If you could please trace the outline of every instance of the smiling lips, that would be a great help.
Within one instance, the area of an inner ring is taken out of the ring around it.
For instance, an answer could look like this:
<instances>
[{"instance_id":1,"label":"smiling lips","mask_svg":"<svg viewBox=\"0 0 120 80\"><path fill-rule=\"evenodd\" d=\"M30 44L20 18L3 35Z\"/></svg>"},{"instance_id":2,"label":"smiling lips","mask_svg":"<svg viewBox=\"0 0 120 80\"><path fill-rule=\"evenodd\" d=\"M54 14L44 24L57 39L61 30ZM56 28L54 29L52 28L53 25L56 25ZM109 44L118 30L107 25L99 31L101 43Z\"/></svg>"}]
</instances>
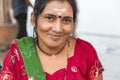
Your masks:
<instances>
[{"instance_id":1,"label":"smiling lips","mask_svg":"<svg viewBox=\"0 0 120 80\"><path fill-rule=\"evenodd\" d=\"M63 35L59 35L49 34L50 38L51 38L55 41L59 40Z\"/></svg>"}]
</instances>

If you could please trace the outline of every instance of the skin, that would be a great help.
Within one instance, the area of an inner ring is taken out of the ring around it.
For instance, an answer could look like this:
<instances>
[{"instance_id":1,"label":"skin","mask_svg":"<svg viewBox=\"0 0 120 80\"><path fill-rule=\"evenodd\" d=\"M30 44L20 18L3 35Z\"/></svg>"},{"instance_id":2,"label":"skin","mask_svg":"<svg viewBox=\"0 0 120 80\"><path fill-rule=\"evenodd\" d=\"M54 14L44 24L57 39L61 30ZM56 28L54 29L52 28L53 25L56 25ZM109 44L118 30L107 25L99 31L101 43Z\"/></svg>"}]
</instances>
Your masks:
<instances>
[{"instance_id":1,"label":"skin","mask_svg":"<svg viewBox=\"0 0 120 80\"><path fill-rule=\"evenodd\" d=\"M61 9L55 8L54 7L54 12L55 10L60 17L64 11L65 12L66 12L66 8Z\"/></svg>"},{"instance_id":2,"label":"skin","mask_svg":"<svg viewBox=\"0 0 120 80\"><path fill-rule=\"evenodd\" d=\"M103 80L103 77L101 73L100 75L97 75L99 76L94 79L95 80Z\"/></svg>"},{"instance_id":3,"label":"skin","mask_svg":"<svg viewBox=\"0 0 120 80\"><path fill-rule=\"evenodd\" d=\"M73 17L73 13L71 5L66 1L62 2L62 3L58 1L51 1L51 2L47 4L43 11L39 16L36 23L35 20L34 13L31 14L31 21L33 26L37 28L38 39L40 44L39 44L42 48L45 51L51 54L53 54L57 52L59 50L66 44L64 49L63 50L57 57L54 62L55 63L51 63L51 61L50 57L44 54L40 54L43 53L37 48L38 54L43 67L44 71L52 75L53 74L58 70L59 70L66 67L67 63L66 64L67 56L66 58L67 53L69 53L69 57L73 56L75 43L75 39L69 37L69 35L73 32L75 25L74 27ZM68 52L67 51L68 45L67 47L66 40L69 40L71 44L70 43L70 47L68 51ZM102 80L102 74L100 75L93 80Z\"/></svg>"}]
</instances>

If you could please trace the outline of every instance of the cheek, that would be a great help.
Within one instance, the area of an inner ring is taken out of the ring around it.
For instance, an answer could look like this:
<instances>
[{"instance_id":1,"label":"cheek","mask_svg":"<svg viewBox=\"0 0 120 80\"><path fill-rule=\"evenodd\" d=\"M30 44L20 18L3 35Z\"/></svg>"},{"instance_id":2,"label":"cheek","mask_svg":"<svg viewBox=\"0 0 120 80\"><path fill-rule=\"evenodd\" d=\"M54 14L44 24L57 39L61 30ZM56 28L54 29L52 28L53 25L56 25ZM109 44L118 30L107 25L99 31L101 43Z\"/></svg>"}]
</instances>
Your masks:
<instances>
[{"instance_id":1,"label":"cheek","mask_svg":"<svg viewBox=\"0 0 120 80\"><path fill-rule=\"evenodd\" d=\"M37 26L38 30L43 31L45 32L50 30L50 26L47 22L40 20L36 23L38 23Z\"/></svg>"},{"instance_id":2,"label":"cheek","mask_svg":"<svg viewBox=\"0 0 120 80\"><path fill-rule=\"evenodd\" d=\"M69 35L70 34L73 32L74 27L72 26L68 26L70 27L64 27L64 33Z\"/></svg>"}]
</instances>

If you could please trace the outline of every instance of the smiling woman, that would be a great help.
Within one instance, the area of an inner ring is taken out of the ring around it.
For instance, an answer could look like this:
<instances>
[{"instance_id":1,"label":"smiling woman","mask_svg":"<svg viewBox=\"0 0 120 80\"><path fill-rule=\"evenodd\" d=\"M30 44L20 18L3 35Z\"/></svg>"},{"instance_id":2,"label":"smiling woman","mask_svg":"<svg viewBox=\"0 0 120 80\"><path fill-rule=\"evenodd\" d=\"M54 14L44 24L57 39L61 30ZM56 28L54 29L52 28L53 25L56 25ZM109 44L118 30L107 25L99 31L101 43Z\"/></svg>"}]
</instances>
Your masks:
<instances>
[{"instance_id":1,"label":"smiling woman","mask_svg":"<svg viewBox=\"0 0 120 80\"><path fill-rule=\"evenodd\" d=\"M36 29L38 36L39 42L41 43L40 46L42 46L45 51L47 51L46 49L48 48L49 51L49 48L47 46L55 48L58 48L58 51L61 47L62 48L71 32L72 32L74 26L73 23L74 25L73 20L73 13L71 5L66 1L62 3L57 1L56 1L49 2L49 5L46 5L46 6L40 15L39 15L37 20L35 21L37 21L36 24L34 19L35 19L34 14L32 14L33 21L32 19L32 21L33 25ZM56 52L56 50L52 50L52 53L51 51L50 49L51 54ZM57 6L55 5L53 4L57 4ZM59 18L60 17L62 18Z\"/></svg>"},{"instance_id":2,"label":"smiling woman","mask_svg":"<svg viewBox=\"0 0 120 80\"><path fill-rule=\"evenodd\" d=\"M19 40L15 40L11 45L11 47L5 59L4 60L4 65L1 72L0 73L0 80L6 77L7 76L6 80L11 80L9 79L16 80L26 80L30 79L35 80L102 80L102 73L104 69L103 68L95 50L94 49L91 44L79 38L75 38L75 37L70 35L74 33L76 22L77 12L77 8L76 1L74 0L36 0L35 3L34 10L31 14L31 22L34 27L34 32L36 33L36 37L34 38L26 37Z\"/></svg>"}]
</instances>

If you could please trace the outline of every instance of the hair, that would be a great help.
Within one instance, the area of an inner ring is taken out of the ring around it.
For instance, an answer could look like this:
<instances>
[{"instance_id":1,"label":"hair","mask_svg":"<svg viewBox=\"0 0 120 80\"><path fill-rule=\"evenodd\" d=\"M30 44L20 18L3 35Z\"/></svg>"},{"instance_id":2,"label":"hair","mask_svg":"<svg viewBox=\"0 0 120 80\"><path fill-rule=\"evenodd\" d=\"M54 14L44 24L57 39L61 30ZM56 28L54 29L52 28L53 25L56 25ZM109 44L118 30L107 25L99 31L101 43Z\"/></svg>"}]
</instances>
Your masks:
<instances>
[{"instance_id":1,"label":"hair","mask_svg":"<svg viewBox=\"0 0 120 80\"><path fill-rule=\"evenodd\" d=\"M35 0L34 9L34 14L37 22L38 17L42 12L46 6L47 4L48 3L54 0ZM77 7L76 0L57 0L63 2L64 1L68 1L72 7L73 11L73 20L75 24L77 21L77 14L78 10Z\"/></svg>"}]
</instances>

